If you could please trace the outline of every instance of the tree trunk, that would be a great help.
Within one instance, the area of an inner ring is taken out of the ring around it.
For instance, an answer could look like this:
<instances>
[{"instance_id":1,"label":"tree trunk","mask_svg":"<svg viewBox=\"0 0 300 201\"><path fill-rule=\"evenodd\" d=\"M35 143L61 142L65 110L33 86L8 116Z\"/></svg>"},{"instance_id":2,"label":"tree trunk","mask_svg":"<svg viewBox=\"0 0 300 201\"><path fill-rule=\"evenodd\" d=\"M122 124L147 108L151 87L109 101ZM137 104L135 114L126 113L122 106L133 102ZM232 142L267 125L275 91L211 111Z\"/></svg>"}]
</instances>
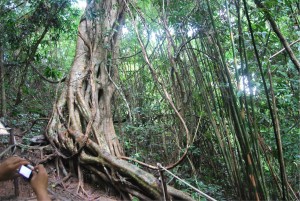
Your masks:
<instances>
[{"instance_id":1,"label":"tree trunk","mask_svg":"<svg viewBox=\"0 0 300 201\"><path fill-rule=\"evenodd\" d=\"M5 117L6 115L6 98L4 77L5 77L4 60L4 55L3 48L0 43L0 75L1 91L1 117Z\"/></svg>"},{"instance_id":2,"label":"tree trunk","mask_svg":"<svg viewBox=\"0 0 300 201\"><path fill-rule=\"evenodd\" d=\"M142 199L161 199L161 193L160 186L155 177L125 161L116 158L123 155L123 149L116 135L113 123L111 108L111 101L115 88L113 80L118 76L118 58L119 44L118 33L123 22L124 10L124 0L101 0L99 1L89 1L85 12L80 21L77 40L76 52L67 83L64 87L60 96L54 106L53 115L49 123L47 135L51 143L56 149L60 156L66 159L71 159L78 158L79 164L101 178L103 180L112 184L126 200L129 194L134 195ZM170 194L179 199L192 200L190 197L170 187L168 189ZM79 180L81 174L78 172Z\"/></svg>"},{"instance_id":3,"label":"tree trunk","mask_svg":"<svg viewBox=\"0 0 300 201\"><path fill-rule=\"evenodd\" d=\"M112 79L117 75L118 36L119 25L122 23L123 13L123 5L122 1L101 1L98 3L91 1L88 5L79 25L75 59L73 63L67 84L64 88L54 108L54 113L51 121L49 125L48 135L50 139L56 146L64 148L71 155L77 154L81 150L88 138L97 143L100 147L113 155L120 156L123 152L115 132L112 119L111 106L111 99L115 89ZM85 137L81 142L74 142L67 139L70 132L76 132L83 133Z\"/></svg>"}]
</instances>

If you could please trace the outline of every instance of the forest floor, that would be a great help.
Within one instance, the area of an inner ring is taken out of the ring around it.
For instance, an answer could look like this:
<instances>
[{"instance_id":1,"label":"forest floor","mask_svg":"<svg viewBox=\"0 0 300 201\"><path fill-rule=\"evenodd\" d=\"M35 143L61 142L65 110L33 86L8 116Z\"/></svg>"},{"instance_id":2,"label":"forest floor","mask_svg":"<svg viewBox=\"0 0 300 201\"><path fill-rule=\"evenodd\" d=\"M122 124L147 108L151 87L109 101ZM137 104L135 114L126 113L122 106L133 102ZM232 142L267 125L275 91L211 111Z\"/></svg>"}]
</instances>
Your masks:
<instances>
[{"instance_id":1,"label":"forest floor","mask_svg":"<svg viewBox=\"0 0 300 201\"><path fill-rule=\"evenodd\" d=\"M74 201L90 201L95 200L108 201L112 201L121 200L111 194L110 190L101 189L100 186L92 185L84 182L84 189L86 194L81 193L77 193L78 181L77 176L72 176L62 183L62 178L58 178L55 167L54 162L49 162L44 165L49 175L48 190L49 194L52 200L59 201L71 200ZM0 182L0 201L35 201L36 197L30 185L27 181L20 177L18 177L16 182L12 180L10 181ZM42 160L41 150L37 149L31 150L17 148L14 154L24 158L28 160L34 164L38 161ZM0 153L2 153L8 146L0 143ZM11 156L10 151L1 158L0 163L6 158ZM15 190L19 188L19 194L17 197ZM15 137L17 138L17 142L22 140Z\"/></svg>"}]
</instances>

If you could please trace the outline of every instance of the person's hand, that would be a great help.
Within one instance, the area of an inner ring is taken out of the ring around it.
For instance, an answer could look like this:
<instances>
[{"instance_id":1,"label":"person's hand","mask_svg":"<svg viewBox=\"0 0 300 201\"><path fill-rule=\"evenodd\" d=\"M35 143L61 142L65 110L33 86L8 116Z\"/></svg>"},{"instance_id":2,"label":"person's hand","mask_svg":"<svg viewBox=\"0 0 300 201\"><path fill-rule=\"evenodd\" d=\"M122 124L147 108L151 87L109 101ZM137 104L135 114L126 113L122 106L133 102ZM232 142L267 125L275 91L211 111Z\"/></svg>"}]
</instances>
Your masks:
<instances>
[{"instance_id":1,"label":"person's hand","mask_svg":"<svg viewBox=\"0 0 300 201\"><path fill-rule=\"evenodd\" d=\"M9 180L14 178L19 175L18 174L17 170L22 166L20 165L26 165L30 163L26 160L22 158L15 156L7 159L3 162L0 165L0 181L4 181Z\"/></svg>"},{"instance_id":2,"label":"person's hand","mask_svg":"<svg viewBox=\"0 0 300 201\"><path fill-rule=\"evenodd\" d=\"M47 191L48 183L48 175L43 165L39 165L35 167L35 171L32 172L33 175L30 181L30 183L37 197L37 200L40 201L46 201L51 200L49 196Z\"/></svg>"}]
</instances>

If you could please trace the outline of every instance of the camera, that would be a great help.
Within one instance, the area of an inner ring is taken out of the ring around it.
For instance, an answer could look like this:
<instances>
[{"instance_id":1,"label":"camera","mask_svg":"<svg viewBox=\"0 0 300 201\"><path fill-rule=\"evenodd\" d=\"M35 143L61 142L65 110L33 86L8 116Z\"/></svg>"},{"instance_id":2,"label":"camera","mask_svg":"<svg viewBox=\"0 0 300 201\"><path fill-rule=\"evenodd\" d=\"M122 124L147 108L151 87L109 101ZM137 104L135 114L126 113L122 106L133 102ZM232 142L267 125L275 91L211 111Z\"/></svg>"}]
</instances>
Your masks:
<instances>
[{"instance_id":1,"label":"camera","mask_svg":"<svg viewBox=\"0 0 300 201\"><path fill-rule=\"evenodd\" d=\"M32 172L34 169L34 167L30 165L22 165L19 170L18 173L24 178L28 180L30 180L32 176Z\"/></svg>"}]
</instances>

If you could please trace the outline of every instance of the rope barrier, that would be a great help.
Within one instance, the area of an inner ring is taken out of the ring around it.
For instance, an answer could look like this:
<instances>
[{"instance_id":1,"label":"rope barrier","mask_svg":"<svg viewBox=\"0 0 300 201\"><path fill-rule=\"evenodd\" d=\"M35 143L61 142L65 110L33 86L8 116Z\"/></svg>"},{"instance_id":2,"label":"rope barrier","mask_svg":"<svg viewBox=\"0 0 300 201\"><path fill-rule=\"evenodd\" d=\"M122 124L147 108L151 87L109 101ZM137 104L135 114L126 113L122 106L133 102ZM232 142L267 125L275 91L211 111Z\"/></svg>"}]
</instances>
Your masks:
<instances>
[{"instance_id":1,"label":"rope barrier","mask_svg":"<svg viewBox=\"0 0 300 201\"><path fill-rule=\"evenodd\" d=\"M172 175L174 177L182 182L197 192L201 195L212 201L217 201L217 200L202 192L198 189L188 183L177 176L165 168L160 164L158 162L157 166L164 170L168 173Z\"/></svg>"}]
</instances>

